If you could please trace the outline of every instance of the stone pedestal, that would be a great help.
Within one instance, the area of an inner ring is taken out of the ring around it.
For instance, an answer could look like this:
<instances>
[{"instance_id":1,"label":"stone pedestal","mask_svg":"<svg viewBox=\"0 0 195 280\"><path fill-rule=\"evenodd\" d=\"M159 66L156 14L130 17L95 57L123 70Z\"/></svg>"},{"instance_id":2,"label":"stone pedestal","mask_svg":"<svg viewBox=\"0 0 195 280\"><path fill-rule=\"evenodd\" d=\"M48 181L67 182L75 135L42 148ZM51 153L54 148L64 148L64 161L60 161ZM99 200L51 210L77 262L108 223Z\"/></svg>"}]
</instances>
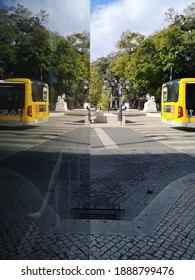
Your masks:
<instances>
[{"instance_id":1,"label":"stone pedestal","mask_svg":"<svg viewBox=\"0 0 195 280\"><path fill-rule=\"evenodd\" d=\"M93 127L94 126L99 125L100 127L105 125L106 126L116 127L117 126L125 126L125 116L122 117L122 121L120 122L118 121L118 117L116 114L106 113L102 112L104 111L98 111L97 113L96 111L95 118L91 116L91 125L90 123L88 119L88 116L85 116L85 125L90 125Z\"/></svg>"}]
</instances>

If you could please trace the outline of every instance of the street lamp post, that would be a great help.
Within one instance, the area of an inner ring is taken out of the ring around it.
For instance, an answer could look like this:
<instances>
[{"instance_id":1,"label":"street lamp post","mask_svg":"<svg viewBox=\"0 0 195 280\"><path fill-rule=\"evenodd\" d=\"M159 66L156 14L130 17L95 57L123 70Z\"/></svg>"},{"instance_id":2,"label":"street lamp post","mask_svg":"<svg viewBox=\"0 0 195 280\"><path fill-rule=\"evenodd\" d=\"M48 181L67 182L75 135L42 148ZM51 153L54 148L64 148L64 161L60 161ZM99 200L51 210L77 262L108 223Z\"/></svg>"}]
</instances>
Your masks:
<instances>
[{"instance_id":1,"label":"street lamp post","mask_svg":"<svg viewBox=\"0 0 195 280\"><path fill-rule=\"evenodd\" d=\"M115 93L115 89L116 83L117 81L113 79L110 83L112 91L111 92L111 97L110 108L114 107L113 106L113 98L114 98L115 104L115 108L117 108L117 101L114 97L115 97L114 91Z\"/></svg>"},{"instance_id":2,"label":"street lamp post","mask_svg":"<svg viewBox=\"0 0 195 280\"><path fill-rule=\"evenodd\" d=\"M89 90L89 82L86 78L84 81L84 90L87 91ZM91 124L91 117L90 104L87 108L88 112L88 120Z\"/></svg>"},{"instance_id":3,"label":"street lamp post","mask_svg":"<svg viewBox=\"0 0 195 280\"><path fill-rule=\"evenodd\" d=\"M84 81L84 89L87 90L89 89L89 82L86 78Z\"/></svg>"},{"instance_id":4,"label":"street lamp post","mask_svg":"<svg viewBox=\"0 0 195 280\"><path fill-rule=\"evenodd\" d=\"M129 90L130 82L127 80L126 79L123 85L123 87L122 87L120 83L118 83L118 91L119 105L118 120L121 125L122 123L122 117L123 119L122 112L122 88L123 88L126 90L128 91Z\"/></svg>"},{"instance_id":5,"label":"street lamp post","mask_svg":"<svg viewBox=\"0 0 195 280\"><path fill-rule=\"evenodd\" d=\"M171 66L170 71L170 81L172 81L173 69Z\"/></svg>"},{"instance_id":6,"label":"street lamp post","mask_svg":"<svg viewBox=\"0 0 195 280\"><path fill-rule=\"evenodd\" d=\"M112 89L112 97L114 96L114 92L117 92L117 94L115 98L115 108L119 107L117 108L119 109L118 112L118 121L119 121L121 125L122 123L122 87L119 81L119 79L115 78L113 78L110 83L109 83ZM107 80L104 80L105 85L109 84ZM110 105L112 105L112 100L111 98L111 103ZM120 105L118 106L117 107L117 102ZM109 106L111 107L113 106Z\"/></svg>"},{"instance_id":7,"label":"street lamp post","mask_svg":"<svg viewBox=\"0 0 195 280\"><path fill-rule=\"evenodd\" d=\"M51 103L50 108L52 111L54 108L54 97L53 86L52 71L52 67L50 61L49 64L49 79L50 93L50 99Z\"/></svg>"},{"instance_id":8,"label":"street lamp post","mask_svg":"<svg viewBox=\"0 0 195 280\"><path fill-rule=\"evenodd\" d=\"M119 101L119 105L118 120L121 125L122 123L122 85L121 87L120 83L118 83L118 91Z\"/></svg>"}]
</instances>

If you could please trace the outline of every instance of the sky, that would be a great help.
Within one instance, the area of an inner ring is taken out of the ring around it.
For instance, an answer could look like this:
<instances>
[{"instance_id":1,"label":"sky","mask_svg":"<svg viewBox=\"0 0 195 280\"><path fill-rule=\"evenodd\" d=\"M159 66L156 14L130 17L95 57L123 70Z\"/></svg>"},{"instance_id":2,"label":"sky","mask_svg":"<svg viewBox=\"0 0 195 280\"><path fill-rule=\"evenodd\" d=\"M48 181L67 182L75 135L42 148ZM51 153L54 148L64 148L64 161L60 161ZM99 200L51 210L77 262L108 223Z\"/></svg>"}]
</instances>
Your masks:
<instances>
[{"instance_id":1,"label":"sky","mask_svg":"<svg viewBox=\"0 0 195 280\"><path fill-rule=\"evenodd\" d=\"M20 4L27 8L34 14L36 14L42 9L49 13L49 20L48 27L51 31L55 31L62 35L66 36L77 32L81 32L85 31L89 32L90 28L90 0L0 0L0 7L7 6L7 7L14 6Z\"/></svg>"},{"instance_id":2,"label":"sky","mask_svg":"<svg viewBox=\"0 0 195 280\"><path fill-rule=\"evenodd\" d=\"M106 56L113 51L116 51L116 42L120 40L120 36L123 31L139 32L140 33L147 36L152 34L156 31L163 29L168 24L165 20L165 13L169 8L174 7L175 10L182 13L185 8L193 3L193 0L115 0L91 0L91 14L90 25L91 47L91 61L95 60L99 57Z\"/></svg>"},{"instance_id":3,"label":"sky","mask_svg":"<svg viewBox=\"0 0 195 280\"><path fill-rule=\"evenodd\" d=\"M116 43L120 40L120 36L123 31L139 32L140 33L147 36L163 28L168 24L165 20L165 12L172 7L180 13L188 6L192 4L193 0L0 0L0 7L21 4L26 7L35 14L42 9L49 13L49 22L48 26L51 31L56 31L60 34L65 36L70 35L76 32L81 32L85 31L90 32L90 49L91 61L95 60L99 57L106 56L113 51L116 51Z\"/></svg>"}]
</instances>

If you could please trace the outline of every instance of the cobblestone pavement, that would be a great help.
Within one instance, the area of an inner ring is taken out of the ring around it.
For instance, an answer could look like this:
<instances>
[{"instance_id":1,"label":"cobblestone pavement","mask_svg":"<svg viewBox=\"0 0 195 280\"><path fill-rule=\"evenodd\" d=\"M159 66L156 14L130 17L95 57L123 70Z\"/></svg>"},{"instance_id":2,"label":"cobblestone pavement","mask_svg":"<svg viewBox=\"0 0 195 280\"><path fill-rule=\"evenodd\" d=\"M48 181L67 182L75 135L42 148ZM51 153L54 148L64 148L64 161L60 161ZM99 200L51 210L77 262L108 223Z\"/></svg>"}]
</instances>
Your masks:
<instances>
[{"instance_id":1,"label":"cobblestone pavement","mask_svg":"<svg viewBox=\"0 0 195 280\"><path fill-rule=\"evenodd\" d=\"M95 132L94 127L86 128L81 124L71 131L62 133L53 139L41 144L37 147L32 147L30 154L18 153L12 160L16 162L22 162L24 158L29 159L32 152L38 163L40 154L44 152L44 157L49 166L46 173L46 178L40 184L37 179L33 181L33 175L27 172L29 165L16 165L8 159L1 162L1 202L0 229L1 233L0 242L0 259L7 259L125 259L195 259L195 205L194 201L195 193L193 175L195 164L195 159L192 152L185 153L179 149L164 143L161 135L160 141L154 139L155 134L159 138L158 129L162 130L165 135L171 137L172 129L161 127L157 118L148 118L141 114L134 114L127 118L127 124L125 128L117 128L117 134L112 128L106 127L102 128L120 149L105 149ZM179 184L184 184L189 176L191 178L180 196L150 234L133 234L124 229L124 233L111 232L103 234L92 230L92 223L87 221L83 233L81 227L74 231L71 227L69 231L63 227L56 231L56 224L63 220L69 220L72 215L80 215L78 209L86 208L114 210L125 210L121 219L125 221L133 221L162 191L168 185L180 178ZM28 191L26 195L28 200L24 200L24 189L34 190L34 186L40 185L39 192L35 197L44 196L48 186L51 182L52 173L56 166L55 182L55 187L50 189L49 203L38 221L36 219L36 214L42 204L41 197L40 204L33 204L34 196L29 203ZM70 140L75 139L79 128L80 139L74 143ZM29 205L33 205L30 213L35 212L34 216L29 216ZM61 153L60 166L55 165ZM183 132L175 138L180 138L188 132ZM54 147L54 152L49 157L50 148ZM45 172L40 163L39 172ZM89 150L89 139L91 139L91 149ZM192 133L190 139L195 142ZM20 191L17 189L20 184ZM153 137L147 135L151 133Z\"/></svg>"}]
</instances>

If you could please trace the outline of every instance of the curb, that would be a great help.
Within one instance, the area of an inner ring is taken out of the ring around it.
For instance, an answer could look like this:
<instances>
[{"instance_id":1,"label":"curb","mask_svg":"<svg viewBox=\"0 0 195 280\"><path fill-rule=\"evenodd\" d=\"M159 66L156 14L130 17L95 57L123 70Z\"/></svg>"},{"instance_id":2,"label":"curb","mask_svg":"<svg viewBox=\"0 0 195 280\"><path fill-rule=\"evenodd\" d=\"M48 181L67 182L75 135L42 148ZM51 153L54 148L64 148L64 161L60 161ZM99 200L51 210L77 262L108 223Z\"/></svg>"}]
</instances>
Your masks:
<instances>
[{"instance_id":1,"label":"curb","mask_svg":"<svg viewBox=\"0 0 195 280\"><path fill-rule=\"evenodd\" d=\"M146 116L153 117L159 117L160 118L161 117L161 113L157 112L153 112L153 114L151 111L150 113L146 113Z\"/></svg>"},{"instance_id":2,"label":"curb","mask_svg":"<svg viewBox=\"0 0 195 280\"><path fill-rule=\"evenodd\" d=\"M134 220L134 222L141 231L147 235L151 234L152 232L172 207L180 196L181 196L185 189L187 189L189 186L194 185L195 179L195 173L191 173L193 174L187 175L173 182L164 188L151 202Z\"/></svg>"},{"instance_id":3,"label":"curb","mask_svg":"<svg viewBox=\"0 0 195 280\"><path fill-rule=\"evenodd\" d=\"M50 117L63 116L66 114L63 112L50 112L49 115Z\"/></svg>"}]
</instances>

